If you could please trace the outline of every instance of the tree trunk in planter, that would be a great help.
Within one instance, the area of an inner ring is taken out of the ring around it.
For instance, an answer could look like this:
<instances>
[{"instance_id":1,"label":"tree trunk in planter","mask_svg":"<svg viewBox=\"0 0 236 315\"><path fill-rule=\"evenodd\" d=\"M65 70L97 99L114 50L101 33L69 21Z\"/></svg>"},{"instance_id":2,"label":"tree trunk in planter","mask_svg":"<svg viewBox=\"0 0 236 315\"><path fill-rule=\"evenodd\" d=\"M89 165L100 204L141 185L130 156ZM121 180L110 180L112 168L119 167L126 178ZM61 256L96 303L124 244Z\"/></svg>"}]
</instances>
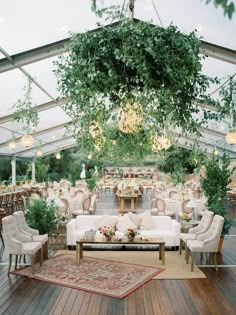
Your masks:
<instances>
[{"instance_id":1,"label":"tree trunk in planter","mask_svg":"<svg viewBox=\"0 0 236 315\"><path fill-rule=\"evenodd\" d=\"M218 248L217 252L220 253L221 253L222 248L224 239L224 237L221 237L219 241Z\"/></svg>"}]
</instances>

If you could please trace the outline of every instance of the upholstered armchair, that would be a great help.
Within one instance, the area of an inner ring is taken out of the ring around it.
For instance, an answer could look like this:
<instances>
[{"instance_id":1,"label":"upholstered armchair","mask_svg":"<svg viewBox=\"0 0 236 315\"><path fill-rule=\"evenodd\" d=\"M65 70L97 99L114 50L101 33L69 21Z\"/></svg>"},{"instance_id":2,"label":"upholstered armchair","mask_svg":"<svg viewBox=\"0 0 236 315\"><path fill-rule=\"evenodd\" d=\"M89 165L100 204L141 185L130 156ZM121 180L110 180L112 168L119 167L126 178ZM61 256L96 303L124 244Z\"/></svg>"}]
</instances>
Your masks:
<instances>
[{"instance_id":1,"label":"upholstered armchair","mask_svg":"<svg viewBox=\"0 0 236 315\"><path fill-rule=\"evenodd\" d=\"M190 228L188 233L181 233L180 236L180 241L179 254L181 254L182 247L186 244L187 240L192 240L196 239L198 235L205 233L209 228L212 222L214 214L212 211L205 210L201 220L199 224L197 226Z\"/></svg>"},{"instance_id":2,"label":"upholstered armchair","mask_svg":"<svg viewBox=\"0 0 236 315\"><path fill-rule=\"evenodd\" d=\"M216 271L218 270L217 263L216 255L219 241L222 231L224 222L224 218L222 216L216 215L215 215L211 224L209 228L205 233L198 235L196 240L187 240L186 247L186 260L187 264L189 261L189 257L190 253L192 257L191 271L193 271L195 258L196 253L211 253L213 256Z\"/></svg>"},{"instance_id":3,"label":"upholstered armchair","mask_svg":"<svg viewBox=\"0 0 236 315\"><path fill-rule=\"evenodd\" d=\"M48 256L48 236L47 234L41 235L39 235L39 231L35 229L31 228L27 225L23 211L17 211L13 213L13 217L15 218L18 231L24 235L30 236L31 237L31 241L36 242L41 242L41 244L46 246L46 259Z\"/></svg>"},{"instance_id":4,"label":"upholstered armchair","mask_svg":"<svg viewBox=\"0 0 236 315\"><path fill-rule=\"evenodd\" d=\"M42 247L42 243L40 242L32 242L31 240L31 236L24 234L20 233L17 228L16 226L16 222L15 218L12 215L5 217L2 219L2 223L6 245L8 247L9 259L9 264L8 273L10 272L12 260L12 255L16 255L15 262L15 269L17 266L18 255L30 255L31 257L31 265L32 275L34 272L34 256L37 251L40 251L40 265L42 265L43 257Z\"/></svg>"}]
</instances>

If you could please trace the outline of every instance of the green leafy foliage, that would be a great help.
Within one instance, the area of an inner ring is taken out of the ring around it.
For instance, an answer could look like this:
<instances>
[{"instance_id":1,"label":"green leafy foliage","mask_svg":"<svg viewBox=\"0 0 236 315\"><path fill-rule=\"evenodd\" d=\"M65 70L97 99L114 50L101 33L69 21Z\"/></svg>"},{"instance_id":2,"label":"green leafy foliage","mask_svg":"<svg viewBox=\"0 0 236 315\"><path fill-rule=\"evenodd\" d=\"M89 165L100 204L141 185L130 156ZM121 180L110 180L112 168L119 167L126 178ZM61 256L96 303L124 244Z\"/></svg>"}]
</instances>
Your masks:
<instances>
[{"instance_id":1,"label":"green leafy foliage","mask_svg":"<svg viewBox=\"0 0 236 315\"><path fill-rule=\"evenodd\" d=\"M21 122L25 124L24 128L25 128L28 133L30 128L31 127L37 127L37 126L39 122L39 118L37 110L34 106L32 102L31 94L32 90L32 85L31 87L32 82L29 78L28 81L25 87L24 88L25 93L23 99L18 99L17 103L13 106L15 110L14 115L14 120Z\"/></svg>"},{"instance_id":2,"label":"green leafy foliage","mask_svg":"<svg viewBox=\"0 0 236 315\"><path fill-rule=\"evenodd\" d=\"M184 183L185 181L186 175L194 173L194 170L200 166L203 162L206 156L204 152L197 150L190 150L180 147L171 146L171 148L163 152L159 159L157 161L157 165L159 170L165 173L170 173L174 182L177 183Z\"/></svg>"},{"instance_id":3,"label":"green leafy foliage","mask_svg":"<svg viewBox=\"0 0 236 315\"><path fill-rule=\"evenodd\" d=\"M198 113L200 109L192 103L197 98L203 98L206 90L209 85L209 78L201 74L200 42L195 33L183 34L175 26L171 25L167 28L155 27L149 23L124 19L123 21L112 26L101 27L98 32L90 32L78 34L73 34L69 48L69 54L61 57L59 61L55 63L59 89L64 97L68 100L64 110L74 119L70 124L69 129L78 141L79 145L88 152L96 152L102 156L113 157L122 154L144 155L150 152L150 136L168 130L173 130L178 127L182 133L197 133L201 123L207 120L209 113L205 112L202 120L197 121L193 118L193 114ZM115 112L119 118L119 109L130 100L139 104L137 114L142 116L141 128L133 134L126 134L117 128L117 119L113 121L112 128L107 122ZM95 122L99 124L99 131L93 138L90 133L90 128ZM111 141L115 138L117 145L113 146ZM96 145L100 147L96 150Z\"/></svg>"},{"instance_id":4,"label":"green leafy foliage","mask_svg":"<svg viewBox=\"0 0 236 315\"><path fill-rule=\"evenodd\" d=\"M56 228L56 224L58 221L57 209L55 203L53 202L52 201L49 205L44 197L41 199L35 199L31 200L28 204L28 209L25 215L29 226L38 230L40 234L50 233L49 232Z\"/></svg>"},{"instance_id":5,"label":"green leafy foliage","mask_svg":"<svg viewBox=\"0 0 236 315\"><path fill-rule=\"evenodd\" d=\"M201 178L201 185L203 192L207 199L207 205L208 209L212 211L216 214L218 214L224 217L225 221L222 233L222 236L228 234L233 222L231 218L227 217L227 213L229 208L229 199L227 193L229 189L228 186L231 182L231 175L235 169L230 169L230 160L226 153L224 154L221 160L218 160L216 156L214 155L207 161L205 166L206 170L205 176Z\"/></svg>"},{"instance_id":6,"label":"green leafy foliage","mask_svg":"<svg viewBox=\"0 0 236 315\"><path fill-rule=\"evenodd\" d=\"M223 9L225 17L227 15L230 20L235 12L235 5L233 1L225 0L214 0L214 4L216 7L221 6ZM213 0L206 0L206 2L207 4L211 2Z\"/></svg>"}]
</instances>

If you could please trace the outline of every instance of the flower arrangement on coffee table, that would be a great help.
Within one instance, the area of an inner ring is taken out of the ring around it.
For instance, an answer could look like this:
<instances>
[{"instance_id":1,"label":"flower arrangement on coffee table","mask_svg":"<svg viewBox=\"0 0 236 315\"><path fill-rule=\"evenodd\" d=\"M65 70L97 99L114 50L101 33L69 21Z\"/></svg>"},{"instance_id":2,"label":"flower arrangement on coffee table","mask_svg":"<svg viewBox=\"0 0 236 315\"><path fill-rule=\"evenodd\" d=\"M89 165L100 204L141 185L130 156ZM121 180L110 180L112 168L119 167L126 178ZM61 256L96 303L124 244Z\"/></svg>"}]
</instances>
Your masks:
<instances>
[{"instance_id":1,"label":"flower arrangement on coffee table","mask_svg":"<svg viewBox=\"0 0 236 315\"><path fill-rule=\"evenodd\" d=\"M113 227L107 226L103 226L105 227L101 227L98 229L100 233L101 234L106 237L106 240L111 240L112 238L115 234L115 229Z\"/></svg>"},{"instance_id":2,"label":"flower arrangement on coffee table","mask_svg":"<svg viewBox=\"0 0 236 315\"><path fill-rule=\"evenodd\" d=\"M133 241L136 235L140 234L139 233L136 229L128 228L127 231L125 231L124 235L127 237L129 241Z\"/></svg>"},{"instance_id":3,"label":"flower arrangement on coffee table","mask_svg":"<svg viewBox=\"0 0 236 315\"><path fill-rule=\"evenodd\" d=\"M189 222L192 218L191 214L187 213L183 213L181 216L182 221L186 221Z\"/></svg>"}]
</instances>

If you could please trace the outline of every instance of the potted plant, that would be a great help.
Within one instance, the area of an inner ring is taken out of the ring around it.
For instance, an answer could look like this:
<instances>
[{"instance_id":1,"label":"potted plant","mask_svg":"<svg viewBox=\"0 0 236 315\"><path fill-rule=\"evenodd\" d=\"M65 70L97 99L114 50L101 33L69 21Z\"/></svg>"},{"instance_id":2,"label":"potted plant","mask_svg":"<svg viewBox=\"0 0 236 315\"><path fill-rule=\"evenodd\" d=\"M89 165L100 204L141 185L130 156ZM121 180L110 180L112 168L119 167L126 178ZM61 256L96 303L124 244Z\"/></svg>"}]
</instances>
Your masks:
<instances>
[{"instance_id":1,"label":"potted plant","mask_svg":"<svg viewBox=\"0 0 236 315\"><path fill-rule=\"evenodd\" d=\"M57 209L55 204L52 200L49 204L44 197L39 199L33 199L28 202L28 205L27 210L25 215L26 217L27 222L29 226L38 230L40 235L41 234L50 233L50 231L54 230L57 226L58 220Z\"/></svg>"},{"instance_id":2,"label":"potted plant","mask_svg":"<svg viewBox=\"0 0 236 315\"><path fill-rule=\"evenodd\" d=\"M233 219L227 216L229 208L229 198L227 194L228 190L229 190L228 186L231 182L231 176L235 169L235 168L230 169L230 160L227 154L224 153L221 160L220 160L214 155L206 162L205 167L205 177L201 176L200 180L203 193L207 199L207 208L212 211L216 214L223 216L225 220L221 236L221 240L220 242L222 247L223 240L225 235L229 234L230 228L232 227ZM221 247L217 250L220 251Z\"/></svg>"}]
</instances>

